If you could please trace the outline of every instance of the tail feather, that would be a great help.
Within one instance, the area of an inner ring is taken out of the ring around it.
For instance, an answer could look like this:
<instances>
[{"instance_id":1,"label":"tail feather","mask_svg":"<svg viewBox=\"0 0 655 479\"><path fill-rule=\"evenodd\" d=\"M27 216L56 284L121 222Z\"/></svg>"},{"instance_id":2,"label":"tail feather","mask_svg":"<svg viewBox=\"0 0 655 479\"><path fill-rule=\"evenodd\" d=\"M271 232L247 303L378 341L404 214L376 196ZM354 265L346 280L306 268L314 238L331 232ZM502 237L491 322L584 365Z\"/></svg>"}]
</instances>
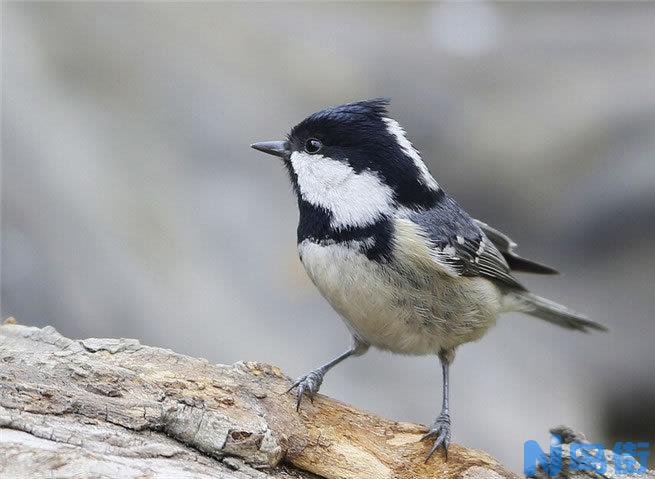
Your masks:
<instances>
[{"instance_id":1,"label":"tail feather","mask_svg":"<svg viewBox=\"0 0 655 479\"><path fill-rule=\"evenodd\" d=\"M601 324L588 319L583 315L554 302L530 293L522 293L519 298L521 305L521 311L538 318L568 329L586 332L590 330L608 331L607 327Z\"/></svg>"}]
</instances>

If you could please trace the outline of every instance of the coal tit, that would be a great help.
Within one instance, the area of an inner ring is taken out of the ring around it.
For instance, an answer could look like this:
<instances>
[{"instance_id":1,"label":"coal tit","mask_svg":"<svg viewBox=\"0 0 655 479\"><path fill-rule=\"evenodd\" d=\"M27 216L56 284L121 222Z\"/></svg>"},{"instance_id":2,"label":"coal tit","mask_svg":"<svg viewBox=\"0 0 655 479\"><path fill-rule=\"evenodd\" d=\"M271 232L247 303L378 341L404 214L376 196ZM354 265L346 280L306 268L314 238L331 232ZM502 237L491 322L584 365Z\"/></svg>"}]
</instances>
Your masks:
<instances>
[{"instance_id":1,"label":"coal tit","mask_svg":"<svg viewBox=\"0 0 655 479\"><path fill-rule=\"evenodd\" d=\"M436 354L440 359L443 377L442 411L424 438L435 438L428 458L441 446L447 451L451 434L448 388L449 368L458 346L481 338L494 323L499 313L519 311L571 330L606 329L602 326L565 307L531 293L514 277L514 272L556 274L552 268L521 257L515 253L516 244L505 234L467 214L435 180L397 121L389 117L385 98L330 107L311 115L293 128L285 141L254 143L252 148L281 158L289 174L298 203L299 219L297 238L299 255L307 273L320 292L341 317L352 334L352 348L326 364L298 379L290 389L298 387L297 408L304 394L313 395L318 391L326 372L346 358L364 354L370 346L396 353L414 355Z\"/></svg>"}]
</instances>

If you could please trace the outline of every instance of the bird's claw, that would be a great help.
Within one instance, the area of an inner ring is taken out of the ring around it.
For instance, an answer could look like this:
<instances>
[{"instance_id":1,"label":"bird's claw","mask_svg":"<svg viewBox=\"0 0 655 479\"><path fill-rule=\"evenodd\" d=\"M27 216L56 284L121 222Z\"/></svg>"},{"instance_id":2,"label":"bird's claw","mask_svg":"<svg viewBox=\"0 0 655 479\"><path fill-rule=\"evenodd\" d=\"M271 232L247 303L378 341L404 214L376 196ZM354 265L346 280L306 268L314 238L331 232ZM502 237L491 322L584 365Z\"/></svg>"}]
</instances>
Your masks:
<instances>
[{"instance_id":1,"label":"bird's claw","mask_svg":"<svg viewBox=\"0 0 655 479\"><path fill-rule=\"evenodd\" d=\"M432 447L426 458L425 462L427 462L439 447L443 446L446 461L448 457L448 447L450 443L451 433L451 420L449 414L446 412L442 412L436 420L430 429L420 440L436 437L436 438Z\"/></svg>"},{"instance_id":2,"label":"bird's claw","mask_svg":"<svg viewBox=\"0 0 655 479\"><path fill-rule=\"evenodd\" d=\"M313 403L313 396L318 392L323 380L323 373L319 371L313 371L297 379L287 391L287 393L291 391L295 388L298 388L296 407L297 412L299 410L302 398L306 394Z\"/></svg>"}]
</instances>

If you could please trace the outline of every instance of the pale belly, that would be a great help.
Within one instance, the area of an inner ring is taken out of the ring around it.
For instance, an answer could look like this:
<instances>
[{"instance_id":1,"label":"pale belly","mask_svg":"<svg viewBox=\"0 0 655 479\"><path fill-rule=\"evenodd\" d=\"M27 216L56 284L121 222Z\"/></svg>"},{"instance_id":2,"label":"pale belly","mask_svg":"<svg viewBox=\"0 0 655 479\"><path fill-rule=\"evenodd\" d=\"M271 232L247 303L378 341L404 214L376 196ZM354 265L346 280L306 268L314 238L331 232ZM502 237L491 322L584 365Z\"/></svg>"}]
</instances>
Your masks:
<instances>
[{"instance_id":1,"label":"pale belly","mask_svg":"<svg viewBox=\"0 0 655 479\"><path fill-rule=\"evenodd\" d=\"M453 278L435 268L432 272L401 264L384 265L369 260L364 254L340 244L320 245L305 240L299 246L300 256L307 273L324 297L339 314L355 336L372 346L402 354L432 354L444 349L452 349L464 343L478 339L494 324L501 307L500 292L492 283L482 278Z\"/></svg>"}]
</instances>

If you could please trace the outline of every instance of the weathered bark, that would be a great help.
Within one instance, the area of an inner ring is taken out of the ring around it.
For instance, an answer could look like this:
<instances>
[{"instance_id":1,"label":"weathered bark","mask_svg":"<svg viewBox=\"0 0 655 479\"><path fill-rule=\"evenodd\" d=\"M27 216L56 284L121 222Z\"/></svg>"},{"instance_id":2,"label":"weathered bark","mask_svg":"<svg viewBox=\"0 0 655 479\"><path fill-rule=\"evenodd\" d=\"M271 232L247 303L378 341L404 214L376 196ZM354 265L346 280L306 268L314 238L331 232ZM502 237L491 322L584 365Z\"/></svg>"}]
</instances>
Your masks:
<instances>
[{"instance_id":1,"label":"weathered bark","mask_svg":"<svg viewBox=\"0 0 655 479\"><path fill-rule=\"evenodd\" d=\"M0 476L16 478L61 477L166 478L307 478L319 476L331 479L436 477L444 479L517 478L488 454L452 444L447 463L441 453L424 462L430 444L418 440L426 430L423 426L387 420L319 395L313 403L304 400L300 413L295 412L294 396L285 393L290 383L280 370L270 365L248 362L225 366L144 345L133 339L98 339L70 340L49 327L41 329L11 324L0 326Z\"/></svg>"},{"instance_id":2,"label":"weathered bark","mask_svg":"<svg viewBox=\"0 0 655 479\"><path fill-rule=\"evenodd\" d=\"M291 383L276 367L249 362L226 366L177 354L169 350L144 346L132 339L88 339L76 341L63 337L51 327L40 329L5 323L0 329L0 428L2 453L0 468L11 477L71 477L82 470L86 475L108 477L216 477L235 478L258 477L312 477L311 473L330 478L494 477L516 477L487 454L452 444L447 463L439 453L426 464L424 460L430 444L419 441L425 427L390 421L318 395L313 404L304 400L300 413L295 412L293 395L284 393Z\"/></svg>"}]
</instances>

